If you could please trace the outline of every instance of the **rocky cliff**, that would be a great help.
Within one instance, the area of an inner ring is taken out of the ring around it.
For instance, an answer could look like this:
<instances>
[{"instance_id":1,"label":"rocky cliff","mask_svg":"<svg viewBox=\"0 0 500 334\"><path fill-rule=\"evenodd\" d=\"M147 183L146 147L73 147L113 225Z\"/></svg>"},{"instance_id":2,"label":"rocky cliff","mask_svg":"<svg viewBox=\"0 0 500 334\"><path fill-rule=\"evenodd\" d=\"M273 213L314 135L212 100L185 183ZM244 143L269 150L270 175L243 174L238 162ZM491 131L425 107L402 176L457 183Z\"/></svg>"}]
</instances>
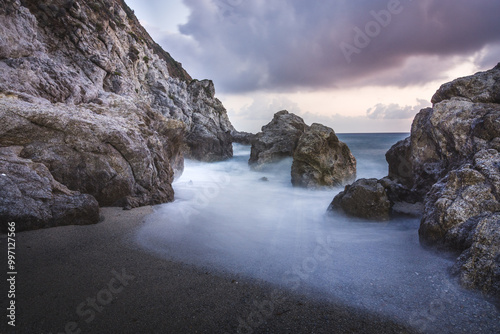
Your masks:
<instances>
[{"instance_id":1,"label":"rocky cliff","mask_svg":"<svg viewBox=\"0 0 500 334\"><path fill-rule=\"evenodd\" d=\"M184 156L205 161L223 160L232 156L231 134L234 130L220 101L216 99L214 85L210 80L193 80L180 64L151 39L123 0L49 0L45 1L19 0L0 0L0 147L11 148L8 159L0 159L4 168L13 161L23 161L23 170L32 169L25 175L27 183L33 173L46 167L54 182L45 174L49 183L56 183L68 188L62 193L92 195L100 205L117 205L128 207L166 202L173 200L172 181L175 173L182 173ZM14 211L2 205L0 209L1 221L15 218ZM51 226L50 215L39 215L39 222L33 226ZM0 198L7 199L13 194L2 188ZM59 194L60 186L53 188ZM92 222L98 221L94 213ZM7 172L5 178L12 178Z\"/></svg>"},{"instance_id":2,"label":"rocky cliff","mask_svg":"<svg viewBox=\"0 0 500 334\"><path fill-rule=\"evenodd\" d=\"M499 236L500 190L500 64L491 70L455 80L441 86L432 99L433 107L421 110L413 122L410 137L394 145L386 155L389 166L389 176L377 182L385 187L383 206L371 210L387 212L387 198L393 210L403 202L410 205L423 201L424 207L419 233L422 244L453 250L461 252L454 269L463 285L481 290L500 301L500 240ZM348 195L363 193L352 191L361 185L354 184L336 199L332 204L351 203L341 198ZM367 195L356 197L357 206L364 202L364 198L376 195L374 190ZM345 211L352 214L358 213Z\"/></svg>"}]
</instances>

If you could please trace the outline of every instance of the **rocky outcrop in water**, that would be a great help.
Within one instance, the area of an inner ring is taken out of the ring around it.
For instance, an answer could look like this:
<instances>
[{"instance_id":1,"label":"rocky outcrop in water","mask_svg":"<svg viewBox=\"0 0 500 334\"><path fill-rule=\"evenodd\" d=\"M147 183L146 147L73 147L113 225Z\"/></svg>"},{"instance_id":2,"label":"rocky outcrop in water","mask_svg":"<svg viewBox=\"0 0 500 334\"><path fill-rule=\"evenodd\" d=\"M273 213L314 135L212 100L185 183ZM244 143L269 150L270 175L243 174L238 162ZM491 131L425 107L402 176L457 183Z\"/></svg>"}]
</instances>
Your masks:
<instances>
[{"instance_id":1,"label":"rocky outcrop in water","mask_svg":"<svg viewBox=\"0 0 500 334\"><path fill-rule=\"evenodd\" d=\"M344 191L338 194L334 199L327 210L339 211L346 214L356 216L361 218L377 220L388 220L390 216L391 203L384 187L378 179L359 179L351 185L347 185Z\"/></svg>"},{"instance_id":2,"label":"rocky outcrop in water","mask_svg":"<svg viewBox=\"0 0 500 334\"><path fill-rule=\"evenodd\" d=\"M306 125L302 118L285 110L275 113L271 122L262 127L262 131L255 135L236 135L250 140L252 145L249 165L255 170L261 170L269 164L277 162L288 157L293 157L291 173L292 185L309 188L315 188L339 186L353 180L356 174L356 160L345 143L340 142L332 129L320 124L315 123L310 126Z\"/></svg>"},{"instance_id":3,"label":"rocky outcrop in water","mask_svg":"<svg viewBox=\"0 0 500 334\"><path fill-rule=\"evenodd\" d=\"M500 241L498 231L500 204L500 64L491 70L455 80L441 86L432 99L433 107L421 110L412 123L411 136L393 146L386 156L389 166L389 177L385 179L392 183L391 190L385 187L393 209L396 205L397 198L410 202L424 201L425 207L419 231L420 239L423 244L462 252L454 268L463 285L481 290L500 299ZM362 211L348 213L361 216ZM380 209L386 209L383 200ZM381 193L381 199L386 199Z\"/></svg>"},{"instance_id":4,"label":"rocky outcrop in water","mask_svg":"<svg viewBox=\"0 0 500 334\"><path fill-rule=\"evenodd\" d=\"M339 140L334 131L330 128L320 124L314 123L302 134L294 151L291 175L292 185L310 188L327 187L331 187L343 185L354 180L356 175L356 160L350 151L347 145Z\"/></svg>"},{"instance_id":5,"label":"rocky outcrop in water","mask_svg":"<svg viewBox=\"0 0 500 334\"><path fill-rule=\"evenodd\" d=\"M249 164L252 168L257 170L262 168L267 164L276 162L284 158L293 156L294 151L297 146L299 139L307 128L302 118L285 110L283 110L274 114L273 121L262 127L262 131L257 134L252 144Z\"/></svg>"},{"instance_id":6,"label":"rocky outcrop in water","mask_svg":"<svg viewBox=\"0 0 500 334\"><path fill-rule=\"evenodd\" d=\"M347 215L375 221L385 221L396 215L417 216L421 216L423 212L423 205L412 190L388 177L379 180L375 179L358 179L354 183L347 185L343 191L336 195L329 207L327 211L337 211Z\"/></svg>"},{"instance_id":7,"label":"rocky outcrop in water","mask_svg":"<svg viewBox=\"0 0 500 334\"><path fill-rule=\"evenodd\" d=\"M151 39L123 0L68 1L0 0L0 147L20 147L19 158L28 161L39 170L42 163L55 181L68 188L73 197L78 192L95 198L101 206L122 206L127 208L173 201L172 179L182 172L184 155L204 161L222 160L232 156L231 133L234 129L221 102L216 98L213 83L209 80L192 80L180 64ZM65 221L44 215L36 222L30 220L31 227L38 227L83 222L76 218ZM15 188L0 192L1 200L8 200ZM12 170L12 161L3 159L0 163L5 170ZM49 194L54 192L45 181L43 191ZM50 199L44 195L44 204L50 212ZM68 213L74 205L68 202ZM63 211L62 201L56 206ZM15 177L6 173L6 180ZM89 217L88 222L97 220Z\"/></svg>"}]
</instances>

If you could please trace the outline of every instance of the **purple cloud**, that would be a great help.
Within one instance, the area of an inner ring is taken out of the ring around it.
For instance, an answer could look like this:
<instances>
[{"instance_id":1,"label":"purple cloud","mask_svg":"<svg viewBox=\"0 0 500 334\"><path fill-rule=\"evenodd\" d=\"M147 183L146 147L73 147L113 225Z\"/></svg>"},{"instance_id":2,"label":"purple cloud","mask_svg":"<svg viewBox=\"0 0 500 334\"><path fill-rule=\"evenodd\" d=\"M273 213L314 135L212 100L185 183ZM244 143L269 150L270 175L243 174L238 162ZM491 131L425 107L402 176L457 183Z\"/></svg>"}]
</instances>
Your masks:
<instances>
[{"instance_id":1,"label":"purple cloud","mask_svg":"<svg viewBox=\"0 0 500 334\"><path fill-rule=\"evenodd\" d=\"M335 1L331 0L308 2L301 0L248 1L238 0L183 0L191 11L188 22L180 27L181 35L167 35L159 42L185 65L188 71L196 76L202 75L214 79L219 89L226 92L240 92L260 90L286 91L351 86L365 84L402 86L427 82L439 78L448 68L445 60L436 65L435 59L455 56L466 57L484 48L493 52L483 56L483 60L500 59L496 45L500 45L500 2L488 0L383 0ZM416 68L408 68L408 62L416 57L423 57ZM346 45L352 46L346 54Z\"/></svg>"}]
</instances>

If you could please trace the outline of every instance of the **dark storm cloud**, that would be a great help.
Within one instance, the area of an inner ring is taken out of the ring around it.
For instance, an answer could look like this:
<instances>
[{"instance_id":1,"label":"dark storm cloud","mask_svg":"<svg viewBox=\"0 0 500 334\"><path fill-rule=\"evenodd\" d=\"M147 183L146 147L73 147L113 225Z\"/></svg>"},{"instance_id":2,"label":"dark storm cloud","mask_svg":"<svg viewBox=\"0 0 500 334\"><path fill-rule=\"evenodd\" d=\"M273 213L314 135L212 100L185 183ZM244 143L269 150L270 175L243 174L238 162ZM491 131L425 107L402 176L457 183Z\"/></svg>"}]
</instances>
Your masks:
<instances>
[{"instance_id":1,"label":"dark storm cloud","mask_svg":"<svg viewBox=\"0 0 500 334\"><path fill-rule=\"evenodd\" d=\"M488 45L500 44L500 1L484 0L361 0L357 1L333 0L312 1L296 0L184 0L191 11L188 22L180 27L182 36L168 35L161 41L164 47L180 59L195 76L199 73L216 80L219 89L230 92L239 92L263 89L281 91L335 87L346 87L366 84L403 86L425 82L439 78L448 68L442 64L451 66L452 56L468 56ZM484 55L483 59L495 58L490 54ZM416 62L415 56L427 56ZM498 48L491 47L492 52L498 52Z\"/></svg>"}]
</instances>

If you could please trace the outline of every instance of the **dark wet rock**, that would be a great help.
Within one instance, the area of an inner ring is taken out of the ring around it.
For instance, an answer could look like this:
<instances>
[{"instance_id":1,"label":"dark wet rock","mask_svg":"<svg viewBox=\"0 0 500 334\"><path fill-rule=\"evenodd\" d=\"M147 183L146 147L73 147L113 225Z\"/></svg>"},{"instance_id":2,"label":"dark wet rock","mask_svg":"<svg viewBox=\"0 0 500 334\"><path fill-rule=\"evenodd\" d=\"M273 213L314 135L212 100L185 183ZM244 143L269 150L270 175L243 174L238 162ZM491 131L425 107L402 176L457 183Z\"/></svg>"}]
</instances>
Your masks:
<instances>
[{"instance_id":1,"label":"dark wet rock","mask_svg":"<svg viewBox=\"0 0 500 334\"><path fill-rule=\"evenodd\" d=\"M413 185L413 175L411 161L411 146L410 148L411 141L409 137L400 141L394 145L387 151L385 156L389 166L389 171L388 175L389 177L406 186L411 188Z\"/></svg>"},{"instance_id":2,"label":"dark wet rock","mask_svg":"<svg viewBox=\"0 0 500 334\"><path fill-rule=\"evenodd\" d=\"M421 198L415 191L403 184L402 184L390 177L386 177L379 180L379 181L386 190L387 195L391 203L391 215L404 215L416 217L421 217L424 211L424 206Z\"/></svg>"},{"instance_id":3,"label":"dark wet rock","mask_svg":"<svg viewBox=\"0 0 500 334\"><path fill-rule=\"evenodd\" d=\"M352 184L345 187L345 189L334 198L328 209L330 211L338 211L351 216L374 220L389 220L391 209L391 204L385 188L377 179L359 179Z\"/></svg>"},{"instance_id":4,"label":"dark wet rock","mask_svg":"<svg viewBox=\"0 0 500 334\"><path fill-rule=\"evenodd\" d=\"M330 128L320 124L314 123L303 133L299 140L293 156L293 161L291 173L291 178L293 186L298 186L310 188L341 186L353 181L356 175L356 160L347 145L339 140L334 131Z\"/></svg>"},{"instance_id":5,"label":"dark wet rock","mask_svg":"<svg viewBox=\"0 0 500 334\"><path fill-rule=\"evenodd\" d=\"M246 132L238 131L237 132L236 130L231 133L233 142L238 143L244 145L252 145L252 144L256 138L256 134Z\"/></svg>"},{"instance_id":6,"label":"dark wet rock","mask_svg":"<svg viewBox=\"0 0 500 334\"><path fill-rule=\"evenodd\" d=\"M256 170L263 168L267 164L277 162L287 157L292 157L300 137L307 128L302 118L285 110L275 113L272 121L266 125L262 127L262 131L257 134L255 139L252 144L249 165Z\"/></svg>"},{"instance_id":7,"label":"dark wet rock","mask_svg":"<svg viewBox=\"0 0 500 334\"><path fill-rule=\"evenodd\" d=\"M17 231L74 224L79 225L94 224L99 221L99 205L93 196L72 191L54 179L45 165L40 163L36 163L30 160L19 157L22 147L0 147L0 229L5 233L8 222L15 222Z\"/></svg>"}]
</instances>

